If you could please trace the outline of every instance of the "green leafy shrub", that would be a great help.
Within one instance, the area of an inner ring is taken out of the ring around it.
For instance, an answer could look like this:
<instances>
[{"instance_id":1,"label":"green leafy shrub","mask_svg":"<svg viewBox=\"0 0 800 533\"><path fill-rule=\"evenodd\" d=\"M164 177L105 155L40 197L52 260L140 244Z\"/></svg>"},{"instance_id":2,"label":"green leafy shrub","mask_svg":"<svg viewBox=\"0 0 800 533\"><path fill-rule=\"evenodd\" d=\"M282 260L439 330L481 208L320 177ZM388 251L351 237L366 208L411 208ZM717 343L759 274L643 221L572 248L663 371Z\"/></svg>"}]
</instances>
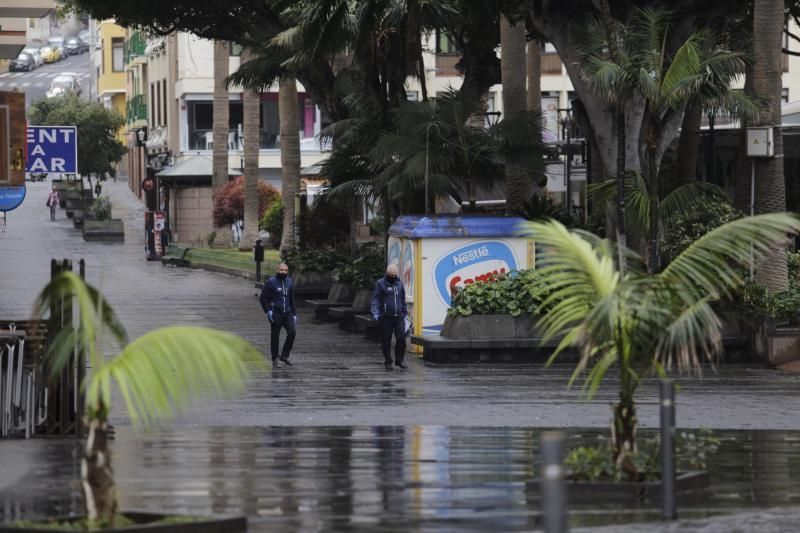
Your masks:
<instances>
[{"instance_id":1,"label":"green leafy shrub","mask_svg":"<svg viewBox=\"0 0 800 533\"><path fill-rule=\"evenodd\" d=\"M299 246L303 249L326 248L334 248L345 245L349 240L350 224L347 207L339 204L324 195L317 197L313 205L299 214L298 221Z\"/></svg>"},{"instance_id":2,"label":"green leafy shrub","mask_svg":"<svg viewBox=\"0 0 800 533\"><path fill-rule=\"evenodd\" d=\"M111 219L112 211L112 205L109 196L102 196L97 198L96 198L89 209L89 216L94 219L103 221Z\"/></svg>"},{"instance_id":3,"label":"green leafy shrub","mask_svg":"<svg viewBox=\"0 0 800 533\"><path fill-rule=\"evenodd\" d=\"M334 272L334 278L337 282L353 286L360 289L367 289L372 288L376 280L383 275L386 266L384 248L373 243L362 246L356 259L340 264Z\"/></svg>"},{"instance_id":4,"label":"green leafy shrub","mask_svg":"<svg viewBox=\"0 0 800 533\"><path fill-rule=\"evenodd\" d=\"M713 229L743 216L743 214L726 201L712 197L708 197L699 201L691 208L685 212L676 214L665 229L662 251L666 260L671 260L695 241Z\"/></svg>"},{"instance_id":5,"label":"green leafy shrub","mask_svg":"<svg viewBox=\"0 0 800 533\"><path fill-rule=\"evenodd\" d=\"M564 464L568 471L568 478L577 481L618 481L629 478L623 468L632 466L639 474L639 481L661 479L661 450L660 435L656 434L652 437L644 440L636 452L627 452L624 460L618 465L612 459L612 450L608 443L603 443L597 446L585 446L572 449L565 459ZM706 469L708 458L718 450L721 441L709 429L702 429L697 432L682 432L675 436L676 469L681 472Z\"/></svg>"},{"instance_id":6,"label":"green leafy shrub","mask_svg":"<svg viewBox=\"0 0 800 533\"><path fill-rule=\"evenodd\" d=\"M297 250L290 253L284 258L292 272L314 271L321 272L332 272L341 265L350 261L349 254L340 249L319 249Z\"/></svg>"},{"instance_id":7,"label":"green leafy shrub","mask_svg":"<svg viewBox=\"0 0 800 533\"><path fill-rule=\"evenodd\" d=\"M283 228L283 209L282 202L279 198L271 204L266 210L259 221L259 229L267 231L270 235L269 240L269 245L274 249L279 249L281 240Z\"/></svg>"},{"instance_id":8,"label":"green leafy shrub","mask_svg":"<svg viewBox=\"0 0 800 533\"><path fill-rule=\"evenodd\" d=\"M216 231L211 231L207 236L207 243L209 248L213 247L213 246L216 241L217 233Z\"/></svg>"},{"instance_id":9,"label":"green leafy shrub","mask_svg":"<svg viewBox=\"0 0 800 533\"><path fill-rule=\"evenodd\" d=\"M474 314L508 314L514 316L518 316L522 314L532 314L538 312L545 297L545 293L536 282L539 276L538 272L533 269L514 271L508 275L501 275L490 281L479 282L468 285L456 295L448 314L453 315L468 316Z\"/></svg>"}]
</instances>

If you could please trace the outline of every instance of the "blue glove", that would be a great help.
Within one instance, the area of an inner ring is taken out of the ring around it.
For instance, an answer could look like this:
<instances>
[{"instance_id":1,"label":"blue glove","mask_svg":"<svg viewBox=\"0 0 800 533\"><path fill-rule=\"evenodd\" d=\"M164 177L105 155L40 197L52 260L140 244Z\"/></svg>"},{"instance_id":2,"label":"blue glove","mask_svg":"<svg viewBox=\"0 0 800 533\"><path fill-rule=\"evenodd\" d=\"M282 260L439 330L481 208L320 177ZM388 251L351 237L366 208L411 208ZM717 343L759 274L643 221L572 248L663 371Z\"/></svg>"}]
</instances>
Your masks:
<instances>
[{"instance_id":1,"label":"blue glove","mask_svg":"<svg viewBox=\"0 0 800 533\"><path fill-rule=\"evenodd\" d=\"M269 310L267 313L268 319L271 323L273 320L273 314L272 310Z\"/></svg>"},{"instance_id":2,"label":"blue glove","mask_svg":"<svg viewBox=\"0 0 800 533\"><path fill-rule=\"evenodd\" d=\"M374 321L378 321L379 319L379 315L377 314L373 314L373 319Z\"/></svg>"},{"instance_id":3,"label":"blue glove","mask_svg":"<svg viewBox=\"0 0 800 533\"><path fill-rule=\"evenodd\" d=\"M297 316L295 316L297 315L293 316L294 323L297 324Z\"/></svg>"}]
</instances>

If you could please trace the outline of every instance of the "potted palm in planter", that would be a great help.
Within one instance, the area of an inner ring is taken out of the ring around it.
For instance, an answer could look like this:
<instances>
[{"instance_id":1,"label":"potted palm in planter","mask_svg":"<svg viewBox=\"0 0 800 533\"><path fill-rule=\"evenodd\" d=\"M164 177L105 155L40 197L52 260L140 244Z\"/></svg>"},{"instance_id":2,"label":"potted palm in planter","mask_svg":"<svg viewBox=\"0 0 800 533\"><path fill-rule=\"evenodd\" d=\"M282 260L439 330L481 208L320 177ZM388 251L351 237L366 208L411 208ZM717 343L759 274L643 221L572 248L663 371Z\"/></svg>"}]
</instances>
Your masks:
<instances>
[{"instance_id":1,"label":"potted palm in planter","mask_svg":"<svg viewBox=\"0 0 800 533\"><path fill-rule=\"evenodd\" d=\"M569 384L581 379L589 398L597 391L609 370L616 369L619 382L619 400L614 406L608 453L619 478L633 482L641 481L646 475L637 459L637 417L634 395L643 377L675 370L680 373L699 372L704 361L714 362L722 348L721 321L712 307L713 303L731 294L743 281L741 277L753 254L756 260L767 254L771 245L800 230L800 218L789 214L767 214L733 221L710 231L682 251L659 273L645 273L639 256L628 250L615 248L613 244L589 233L570 231L558 222L529 222L525 233L535 237L542 254L538 262L539 276L533 279L536 288L548 291L542 307L545 311L538 324L545 343L550 339L563 338L549 361L555 360L567 347L576 347L580 357Z\"/></svg>"},{"instance_id":2,"label":"potted palm in planter","mask_svg":"<svg viewBox=\"0 0 800 533\"><path fill-rule=\"evenodd\" d=\"M109 418L112 407L112 383L116 384L134 425L144 426L183 408L190 397L219 395L242 388L245 379L253 369L264 369L263 355L245 339L229 333L193 326L171 326L152 331L130 342L114 311L100 293L69 271L53 279L37 298L36 316L43 319L51 307L67 297L76 301L81 327L58 330L42 361L50 375L58 375L76 351L87 354L92 370L82 385L86 408L85 418L88 434L81 462L81 486L86 516L0 525L0 532L39 531L44 528L53 531L110 531L124 525L124 531L155 531L229 532L246 530L246 519L242 517L224 517L217 519L198 517L170 517L154 513L126 512L118 509L109 438ZM109 333L121 348L116 357L108 360L100 350L100 337Z\"/></svg>"},{"instance_id":3,"label":"potted palm in planter","mask_svg":"<svg viewBox=\"0 0 800 533\"><path fill-rule=\"evenodd\" d=\"M86 212L83 221L83 238L87 241L103 241L120 242L124 241L124 227L122 219L112 219L112 205L109 197L102 196L95 199Z\"/></svg>"}]
</instances>

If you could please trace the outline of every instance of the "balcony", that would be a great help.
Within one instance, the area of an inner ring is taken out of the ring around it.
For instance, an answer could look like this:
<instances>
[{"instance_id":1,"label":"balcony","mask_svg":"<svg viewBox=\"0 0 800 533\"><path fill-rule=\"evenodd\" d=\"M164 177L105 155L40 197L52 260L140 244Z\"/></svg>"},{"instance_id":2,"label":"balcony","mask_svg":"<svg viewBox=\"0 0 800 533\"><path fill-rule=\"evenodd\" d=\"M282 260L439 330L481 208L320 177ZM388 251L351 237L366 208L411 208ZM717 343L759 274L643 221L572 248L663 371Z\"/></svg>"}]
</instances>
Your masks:
<instances>
[{"instance_id":1,"label":"balcony","mask_svg":"<svg viewBox=\"0 0 800 533\"><path fill-rule=\"evenodd\" d=\"M126 39L124 49L124 61L127 66L133 61L138 59L142 62L146 62L145 51L147 44L147 40L145 36L141 31L136 30L131 32L130 36Z\"/></svg>"},{"instance_id":2,"label":"balcony","mask_svg":"<svg viewBox=\"0 0 800 533\"><path fill-rule=\"evenodd\" d=\"M129 126L141 121L146 122L148 116L147 109L147 105L145 95L137 95L127 102L127 122Z\"/></svg>"}]
</instances>

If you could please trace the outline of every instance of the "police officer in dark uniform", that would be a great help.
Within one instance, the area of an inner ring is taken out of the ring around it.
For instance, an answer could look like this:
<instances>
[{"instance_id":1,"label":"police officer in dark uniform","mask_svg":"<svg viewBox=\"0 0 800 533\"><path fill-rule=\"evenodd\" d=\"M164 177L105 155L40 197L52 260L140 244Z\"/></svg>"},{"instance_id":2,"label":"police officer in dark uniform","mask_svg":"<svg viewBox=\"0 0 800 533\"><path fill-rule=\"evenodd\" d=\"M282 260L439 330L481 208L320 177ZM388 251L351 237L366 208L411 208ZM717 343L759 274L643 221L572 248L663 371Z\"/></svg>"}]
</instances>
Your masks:
<instances>
[{"instance_id":1,"label":"police officer in dark uniform","mask_svg":"<svg viewBox=\"0 0 800 533\"><path fill-rule=\"evenodd\" d=\"M296 334L296 328L297 316L294 297L294 288L293 281L288 276L288 266L282 262L278 267L276 274L265 282L260 295L260 303L269 320L271 328L271 350L272 364L275 369L279 367L279 361L288 366L292 366L289 357ZM287 335L279 359L279 340L281 327L286 330Z\"/></svg>"},{"instance_id":2,"label":"police officer in dark uniform","mask_svg":"<svg viewBox=\"0 0 800 533\"><path fill-rule=\"evenodd\" d=\"M385 366L386 370L392 370L391 344L392 334L396 339L394 365L406 370L407 366L404 362L405 346L405 320L407 316L407 310L404 287L402 282L398 277L398 266L391 263L387 268L385 276L377 280L375 286L370 308L373 318L379 324Z\"/></svg>"}]
</instances>

